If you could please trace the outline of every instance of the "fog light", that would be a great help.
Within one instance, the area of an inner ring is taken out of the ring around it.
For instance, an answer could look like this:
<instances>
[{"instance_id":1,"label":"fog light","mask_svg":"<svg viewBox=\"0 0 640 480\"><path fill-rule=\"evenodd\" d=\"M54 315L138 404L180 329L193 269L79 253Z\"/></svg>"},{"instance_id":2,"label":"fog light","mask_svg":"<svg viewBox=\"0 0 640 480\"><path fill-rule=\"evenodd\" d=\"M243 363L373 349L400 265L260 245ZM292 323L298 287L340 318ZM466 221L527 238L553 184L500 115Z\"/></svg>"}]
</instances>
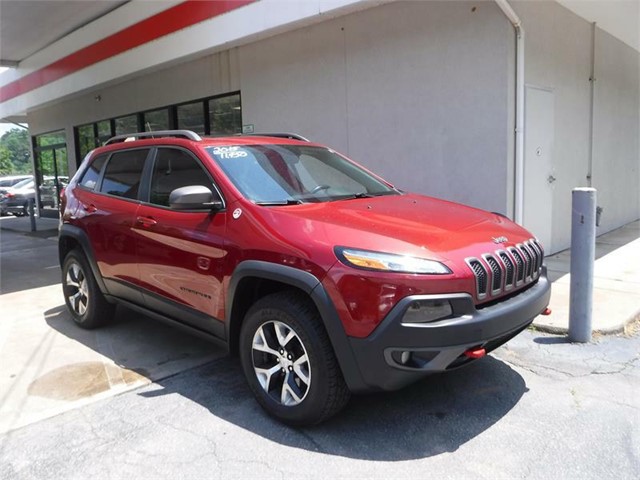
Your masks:
<instances>
[{"instance_id":1,"label":"fog light","mask_svg":"<svg viewBox=\"0 0 640 480\"><path fill-rule=\"evenodd\" d=\"M394 362L401 365L406 366L412 363L413 355L411 351L394 350L391 354L391 356Z\"/></svg>"},{"instance_id":2,"label":"fog light","mask_svg":"<svg viewBox=\"0 0 640 480\"><path fill-rule=\"evenodd\" d=\"M402 364L406 364L410 361L411 357L411 353L408 351L402 351L400 359Z\"/></svg>"},{"instance_id":3,"label":"fog light","mask_svg":"<svg viewBox=\"0 0 640 480\"><path fill-rule=\"evenodd\" d=\"M453 313L450 302L445 300L417 300L410 304L403 318L403 323L424 323L439 320L450 317Z\"/></svg>"}]
</instances>

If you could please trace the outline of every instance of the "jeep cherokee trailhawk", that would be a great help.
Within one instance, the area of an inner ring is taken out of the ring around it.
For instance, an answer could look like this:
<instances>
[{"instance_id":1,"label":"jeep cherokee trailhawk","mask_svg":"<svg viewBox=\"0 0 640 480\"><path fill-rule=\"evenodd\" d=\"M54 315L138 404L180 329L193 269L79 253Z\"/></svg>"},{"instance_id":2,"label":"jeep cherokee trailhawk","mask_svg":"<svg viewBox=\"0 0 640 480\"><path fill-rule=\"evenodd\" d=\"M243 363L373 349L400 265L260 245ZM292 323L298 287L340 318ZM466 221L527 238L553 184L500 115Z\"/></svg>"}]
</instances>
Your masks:
<instances>
[{"instance_id":1,"label":"jeep cherokee trailhawk","mask_svg":"<svg viewBox=\"0 0 640 480\"><path fill-rule=\"evenodd\" d=\"M289 424L297 425L318 423L342 409L352 392L398 389L427 375L459 367L485 355L521 331L548 306L550 287L543 264L543 248L531 233L500 215L433 198L403 192L329 148L286 134L201 138L191 131L168 131L116 137L89 153L62 195L59 252L65 301L77 325L89 329L111 319L116 303L219 341L239 357L249 386L266 412Z\"/></svg>"}]
</instances>

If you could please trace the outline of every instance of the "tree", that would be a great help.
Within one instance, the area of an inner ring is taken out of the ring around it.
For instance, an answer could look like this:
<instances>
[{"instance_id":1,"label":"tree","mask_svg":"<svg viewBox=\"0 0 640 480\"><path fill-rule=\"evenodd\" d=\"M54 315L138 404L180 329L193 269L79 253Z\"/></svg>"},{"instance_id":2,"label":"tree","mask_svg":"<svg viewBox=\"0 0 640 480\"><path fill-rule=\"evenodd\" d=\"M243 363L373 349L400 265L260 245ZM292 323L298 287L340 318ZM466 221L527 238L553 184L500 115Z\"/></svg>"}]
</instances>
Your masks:
<instances>
[{"instance_id":1,"label":"tree","mask_svg":"<svg viewBox=\"0 0 640 480\"><path fill-rule=\"evenodd\" d=\"M0 145L0 175L4 176L5 175L9 175L15 172L15 168L13 163L11 160L11 152L4 146Z\"/></svg>"},{"instance_id":2,"label":"tree","mask_svg":"<svg viewBox=\"0 0 640 480\"><path fill-rule=\"evenodd\" d=\"M0 146L8 150L9 154L9 159L15 168L9 173L24 174L32 173L32 165L30 157L29 136L27 129L13 128L1 136L0 141Z\"/></svg>"}]
</instances>

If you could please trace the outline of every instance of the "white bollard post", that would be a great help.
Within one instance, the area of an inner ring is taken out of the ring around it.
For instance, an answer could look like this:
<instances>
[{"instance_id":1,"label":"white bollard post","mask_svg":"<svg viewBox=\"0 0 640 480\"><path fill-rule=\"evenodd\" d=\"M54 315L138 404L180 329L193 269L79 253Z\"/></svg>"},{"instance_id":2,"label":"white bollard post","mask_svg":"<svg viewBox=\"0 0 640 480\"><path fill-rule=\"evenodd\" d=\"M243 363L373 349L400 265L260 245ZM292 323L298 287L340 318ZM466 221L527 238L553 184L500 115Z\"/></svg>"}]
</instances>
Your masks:
<instances>
[{"instance_id":1,"label":"white bollard post","mask_svg":"<svg viewBox=\"0 0 640 480\"><path fill-rule=\"evenodd\" d=\"M570 285L569 339L574 342L587 343L592 340L592 317L593 279L595 256L596 208L596 188L574 188L572 192L572 211Z\"/></svg>"}]
</instances>

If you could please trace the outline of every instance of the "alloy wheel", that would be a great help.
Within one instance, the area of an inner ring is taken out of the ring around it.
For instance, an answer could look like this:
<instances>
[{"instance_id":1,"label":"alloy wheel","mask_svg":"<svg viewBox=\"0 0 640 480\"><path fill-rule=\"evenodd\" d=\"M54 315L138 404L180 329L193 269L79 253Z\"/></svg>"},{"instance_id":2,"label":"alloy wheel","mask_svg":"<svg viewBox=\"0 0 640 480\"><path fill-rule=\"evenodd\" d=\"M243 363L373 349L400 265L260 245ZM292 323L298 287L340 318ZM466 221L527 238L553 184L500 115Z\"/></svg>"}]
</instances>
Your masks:
<instances>
[{"instance_id":1,"label":"alloy wheel","mask_svg":"<svg viewBox=\"0 0 640 480\"><path fill-rule=\"evenodd\" d=\"M308 394L311 383L311 369L307 352L300 338L292 328L282 322L276 321L271 321L263 324L257 329L254 335L252 345L253 368L260 385L267 394L274 400L284 406L294 406L300 404Z\"/></svg>"},{"instance_id":2,"label":"alloy wheel","mask_svg":"<svg viewBox=\"0 0 640 480\"><path fill-rule=\"evenodd\" d=\"M82 316L86 312L89 300L87 280L83 271L79 264L74 262L69 266L65 280L65 282L67 289L67 297L70 305L73 310L78 316Z\"/></svg>"}]
</instances>

